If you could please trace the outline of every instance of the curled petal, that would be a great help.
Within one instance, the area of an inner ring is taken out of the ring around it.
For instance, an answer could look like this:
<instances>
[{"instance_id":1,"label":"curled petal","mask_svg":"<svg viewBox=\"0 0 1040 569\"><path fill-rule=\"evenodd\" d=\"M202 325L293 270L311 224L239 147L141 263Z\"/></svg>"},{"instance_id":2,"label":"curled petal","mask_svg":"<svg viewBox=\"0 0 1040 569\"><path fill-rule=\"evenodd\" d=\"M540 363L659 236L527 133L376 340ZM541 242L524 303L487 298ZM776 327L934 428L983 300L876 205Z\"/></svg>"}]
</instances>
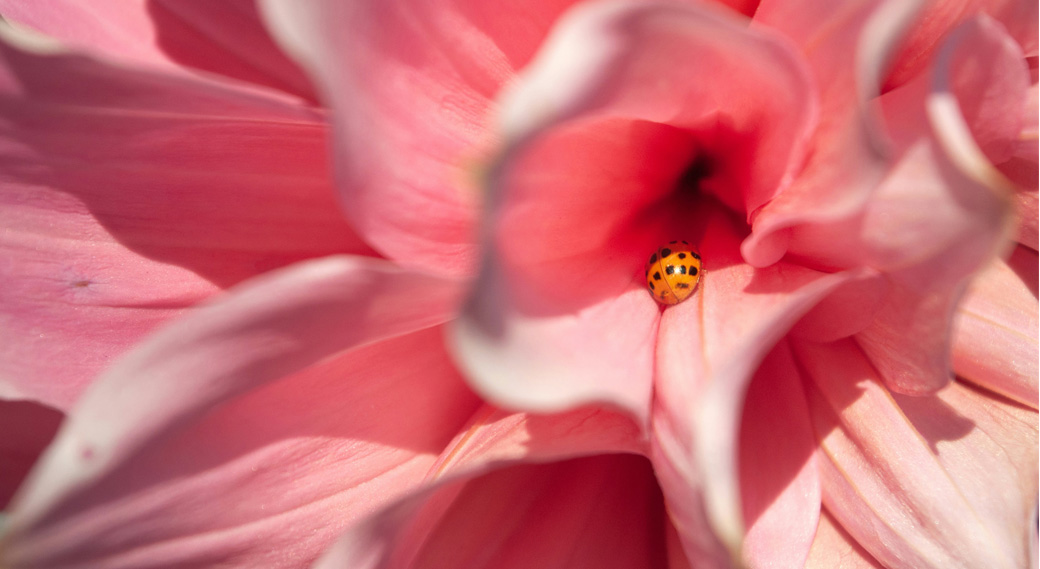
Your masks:
<instances>
[{"instance_id":1,"label":"curled petal","mask_svg":"<svg viewBox=\"0 0 1040 569\"><path fill-rule=\"evenodd\" d=\"M658 344L653 423L653 459L688 557L724 565L737 556L744 533L737 469L738 435L746 388L766 355L795 322L825 296L858 275L851 273L826 274L783 263L764 269L754 269L740 262L737 235L729 232L720 224L709 228L707 235L714 238L702 243L705 272L697 298L666 310L662 318Z\"/></svg>"},{"instance_id":2,"label":"curled petal","mask_svg":"<svg viewBox=\"0 0 1040 569\"><path fill-rule=\"evenodd\" d=\"M447 358L439 325L452 315L461 289L456 282L408 272L382 261L330 257L267 275L234 290L226 299L200 309L163 330L115 364L86 393L39 464L12 509L8 530L0 547L0 559L9 566L53 565L79 560L97 567L153 567L178 563L204 565L235 557L261 566L272 551L293 549L297 556L279 563L305 563L328 545L349 518L329 516L329 512L370 512L424 478L442 449L468 419L478 404Z\"/></svg>"},{"instance_id":3,"label":"curled petal","mask_svg":"<svg viewBox=\"0 0 1040 569\"><path fill-rule=\"evenodd\" d=\"M458 325L458 351L477 388L503 406L553 410L597 400L622 406L644 420L649 412L652 348L659 311L636 276L655 247L672 240L696 238L698 224L671 209L704 218L719 202L700 196L707 206L669 205L682 200L684 174L705 158L712 173L699 188L741 212L750 213L786 184L804 149L800 146L816 119L811 85L800 62L783 40L765 31L749 32L745 21L717 7L619 1L584 5L566 14L530 67L503 95L498 120L510 143L488 173L490 209L484 232L489 251L473 295ZM695 53L698 57L676 57L677 53Z\"/></svg>"},{"instance_id":4,"label":"curled petal","mask_svg":"<svg viewBox=\"0 0 1040 569\"><path fill-rule=\"evenodd\" d=\"M829 241L800 234L819 224L835 222L856 214L867 202L873 189L886 173L890 159L885 151L886 143L867 100L877 93L880 70L921 2L891 1L883 4L865 0L837 4L818 0L782 1L767 0L762 3L755 17L755 23L781 30L798 45L808 62L820 95L820 122L809 144L810 156L795 181L759 212L753 220L752 234L742 244L742 256L753 266L767 266L790 252L811 258L822 266L849 267L849 250L828 259L813 249L820 244L829 245Z\"/></svg>"}]
</instances>

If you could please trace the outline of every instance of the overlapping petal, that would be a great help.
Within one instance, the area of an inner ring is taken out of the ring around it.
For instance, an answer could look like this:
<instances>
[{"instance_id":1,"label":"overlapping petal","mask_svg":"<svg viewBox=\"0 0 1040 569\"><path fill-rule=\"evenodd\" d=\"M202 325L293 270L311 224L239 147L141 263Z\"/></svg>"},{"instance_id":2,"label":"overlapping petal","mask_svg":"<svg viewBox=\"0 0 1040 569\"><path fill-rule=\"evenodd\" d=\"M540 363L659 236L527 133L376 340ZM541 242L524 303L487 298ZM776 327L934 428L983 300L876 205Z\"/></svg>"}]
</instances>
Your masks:
<instances>
[{"instance_id":1,"label":"overlapping petal","mask_svg":"<svg viewBox=\"0 0 1040 569\"><path fill-rule=\"evenodd\" d=\"M458 275L473 272L476 259L476 222L480 202L476 165L493 141L485 120L495 93L532 54L554 19L570 1L499 3L492 9L483 2L461 0L418 3L401 1L311 2L301 6L298 2L272 0L264 3L269 24L285 46L310 73L334 112L336 128L335 153L342 198L348 216L367 240L386 256L433 271Z\"/></svg>"},{"instance_id":2,"label":"overlapping petal","mask_svg":"<svg viewBox=\"0 0 1040 569\"><path fill-rule=\"evenodd\" d=\"M758 270L740 262L739 238L719 222L708 230L703 246L706 272L697 299L668 309L662 317L657 350L653 434L655 467L689 557L724 566L739 555L745 531L737 462L739 435L745 393L756 372L777 381L776 389L782 389L783 378L791 373L781 356L766 360L766 356L799 318L819 301L856 275L847 273L827 274L784 263ZM784 473L777 473L776 484L790 483L792 492L812 482L793 476L809 458L794 451ZM789 443L797 448L800 443L796 425ZM751 512L761 505L754 496L749 496ZM791 413L797 413L797 399L790 399ZM801 521L813 523L810 509ZM764 520L764 533L775 520ZM790 555L804 558L805 550ZM811 500L811 494L795 498ZM753 439L749 444L767 444ZM773 487L769 492L786 492Z\"/></svg>"},{"instance_id":3,"label":"overlapping petal","mask_svg":"<svg viewBox=\"0 0 1040 569\"><path fill-rule=\"evenodd\" d=\"M37 2L2 0L0 10L5 19L51 36L70 48L80 49L111 59L154 67L172 73L187 69L212 73L294 94L312 102L316 100L312 87L302 72L273 42L262 22L254 0L232 0L217 2L202 0L101 0L87 4L66 0L49 0Z\"/></svg>"},{"instance_id":4,"label":"overlapping petal","mask_svg":"<svg viewBox=\"0 0 1040 569\"><path fill-rule=\"evenodd\" d=\"M649 404L656 305L639 291L643 264L658 245L682 238L696 243L704 233L703 222L724 204L745 215L783 188L802 155L801 140L808 135L816 115L807 74L783 40L766 33L749 33L745 21L715 7L664 3L606 2L586 5L567 14L521 81L504 94L499 124L511 141L487 178L492 192L485 237L489 248L472 298L459 325L457 339L461 360L480 390L504 404L554 409L598 399L612 402L645 419ZM589 349L573 349L579 341Z\"/></svg>"},{"instance_id":5,"label":"overlapping petal","mask_svg":"<svg viewBox=\"0 0 1040 569\"><path fill-rule=\"evenodd\" d=\"M593 408L543 416L505 412L489 406L475 413L472 421L446 449L427 479L429 486L349 529L316 567L405 567L444 564L452 566L531 566L562 567L598 559L601 565L611 557L626 559L626 566L659 566L665 554L666 522L662 501L646 460L631 454L645 450L645 441L637 424L624 415Z\"/></svg>"},{"instance_id":6,"label":"overlapping petal","mask_svg":"<svg viewBox=\"0 0 1040 569\"><path fill-rule=\"evenodd\" d=\"M845 529L869 553L885 566L951 567L1026 567L1028 544L1033 532L1033 505L1036 494L1036 412L955 383L931 397L892 396L878 381L878 375L854 344L848 341L829 345L798 344L795 352L809 380L809 407L824 456L820 461L824 504Z\"/></svg>"},{"instance_id":7,"label":"overlapping petal","mask_svg":"<svg viewBox=\"0 0 1040 569\"><path fill-rule=\"evenodd\" d=\"M65 52L39 53L19 47L20 35L9 30L0 49L0 110L4 117L0 127L0 204L3 288L0 390L6 397L33 398L66 410L90 380L115 357L154 328L205 297L253 275L300 260L340 252L371 253L337 212L325 157L326 131L320 115L301 109L293 98L247 92L213 81L153 71L137 70Z\"/></svg>"},{"instance_id":8,"label":"overlapping petal","mask_svg":"<svg viewBox=\"0 0 1040 569\"><path fill-rule=\"evenodd\" d=\"M383 261L336 257L300 265L260 278L170 326L124 358L95 383L71 415L13 507L0 555L7 567L158 567L173 564L203 565L229 561L273 567L295 566L317 556L352 519L379 508L423 479L439 454L479 406L447 358L439 325L451 316L461 291L459 283L408 272Z\"/></svg>"}]
</instances>

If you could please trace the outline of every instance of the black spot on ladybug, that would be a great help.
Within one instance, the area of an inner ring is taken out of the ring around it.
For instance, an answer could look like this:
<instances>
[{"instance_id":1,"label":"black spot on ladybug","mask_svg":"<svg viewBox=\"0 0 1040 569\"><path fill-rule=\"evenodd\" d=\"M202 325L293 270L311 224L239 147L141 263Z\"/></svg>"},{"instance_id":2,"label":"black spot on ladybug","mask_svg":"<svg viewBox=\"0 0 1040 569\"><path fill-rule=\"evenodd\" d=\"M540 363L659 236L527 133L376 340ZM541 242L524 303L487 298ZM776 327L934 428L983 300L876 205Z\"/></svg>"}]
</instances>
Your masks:
<instances>
[{"instance_id":1,"label":"black spot on ladybug","mask_svg":"<svg viewBox=\"0 0 1040 569\"><path fill-rule=\"evenodd\" d=\"M650 261L648 261L652 264L656 262L657 260L657 256L656 252L650 257Z\"/></svg>"},{"instance_id":2,"label":"black spot on ladybug","mask_svg":"<svg viewBox=\"0 0 1040 569\"><path fill-rule=\"evenodd\" d=\"M664 248L660 251L662 258L667 257L671 254L671 250L667 248Z\"/></svg>"},{"instance_id":3,"label":"black spot on ladybug","mask_svg":"<svg viewBox=\"0 0 1040 569\"><path fill-rule=\"evenodd\" d=\"M679 273L684 275L687 273L686 268L686 266L681 266L683 265L679 266Z\"/></svg>"},{"instance_id":4,"label":"black spot on ladybug","mask_svg":"<svg viewBox=\"0 0 1040 569\"><path fill-rule=\"evenodd\" d=\"M689 283L681 282L680 283L676 283L676 288L682 289L686 289L690 287Z\"/></svg>"},{"instance_id":5,"label":"black spot on ladybug","mask_svg":"<svg viewBox=\"0 0 1040 569\"><path fill-rule=\"evenodd\" d=\"M675 241L672 241L668 244L676 244L679 242Z\"/></svg>"},{"instance_id":6,"label":"black spot on ladybug","mask_svg":"<svg viewBox=\"0 0 1040 569\"><path fill-rule=\"evenodd\" d=\"M675 267L672 265L668 265L666 268L666 274L671 275L675 273L676 271Z\"/></svg>"},{"instance_id":7,"label":"black spot on ladybug","mask_svg":"<svg viewBox=\"0 0 1040 569\"><path fill-rule=\"evenodd\" d=\"M654 279L656 280L660 280L661 278L660 272L655 272L654 275Z\"/></svg>"},{"instance_id":8,"label":"black spot on ladybug","mask_svg":"<svg viewBox=\"0 0 1040 569\"><path fill-rule=\"evenodd\" d=\"M684 253L679 253L678 256L679 259L681 260L686 258L686 254Z\"/></svg>"},{"instance_id":9,"label":"black spot on ladybug","mask_svg":"<svg viewBox=\"0 0 1040 569\"><path fill-rule=\"evenodd\" d=\"M680 242L685 245L689 245L687 241L683 240L683 241Z\"/></svg>"},{"instance_id":10,"label":"black spot on ladybug","mask_svg":"<svg viewBox=\"0 0 1040 569\"><path fill-rule=\"evenodd\" d=\"M695 276L698 274L698 270L697 267L691 265L689 273L691 276Z\"/></svg>"},{"instance_id":11,"label":"black spot on ladybug","mask_svg":"<svg viewBox=\"0 0 1040 569\"><path fill-rule=\"evenodd\" d=\"M653 290L655 289L655 284L653 282L649 282L649 287L652 291Z\"/></svg>"},{"instance_id":12,"label":"black spot on ladybug","mask_svg":"<svg viewBox=\"0 0 1040 569\"><path fill-rule=\"evenodd\" d=\"M699 254L695 252L692 252L691 255L695 258L699 260L701 258Z\"/></svg>"}]
</instances>

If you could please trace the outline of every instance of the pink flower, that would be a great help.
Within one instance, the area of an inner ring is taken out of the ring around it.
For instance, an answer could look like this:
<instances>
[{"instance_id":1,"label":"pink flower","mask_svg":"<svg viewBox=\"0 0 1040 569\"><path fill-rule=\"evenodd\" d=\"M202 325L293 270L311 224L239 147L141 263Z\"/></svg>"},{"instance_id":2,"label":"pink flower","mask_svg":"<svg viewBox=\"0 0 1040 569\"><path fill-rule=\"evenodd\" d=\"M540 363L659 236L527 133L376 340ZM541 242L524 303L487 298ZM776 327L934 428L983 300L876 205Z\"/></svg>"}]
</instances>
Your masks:
<instances>
[{"instance_id":1,"label":"pink flower","mask_svg":"<svg viewBox=\"0 0 1040 569\"><path fill-rule=\"evenodd\" d=\"M317 566L751 566L1020 567L1035 541L1037 399L1035 7L1012 2L915 10L907 3L736 2L734 8L691 2L530 3L490 8L482 3L292 2L265 2L266 21L316 83L318 95L266 37L250 4L160 3L104 7L92 21L27 3L0 2L0 13L92 50L94 59L25 49L10 31L3 46L4 157L13 165L3 187L8 277L18 292L3 303L13 351L4 361L6 397L35 399L69 411L68 421L15 500L0 548L4 567L305 566L344 533ZM694 299L662 311L641 287L642 263L655 247L675 238L698 243L706 269ZM326 122L332 126L338 191L348 222L333 211L322 151ZM295 261L235 287L220 300L190 312L105 366L154 327L222 288ZM460 373L441 341L449 335ZM79 397L95 369L108 369ZM487 192L481 222L478 178ZM327 100L330 115L307 104Z\"/></svg>"}]
</instances>

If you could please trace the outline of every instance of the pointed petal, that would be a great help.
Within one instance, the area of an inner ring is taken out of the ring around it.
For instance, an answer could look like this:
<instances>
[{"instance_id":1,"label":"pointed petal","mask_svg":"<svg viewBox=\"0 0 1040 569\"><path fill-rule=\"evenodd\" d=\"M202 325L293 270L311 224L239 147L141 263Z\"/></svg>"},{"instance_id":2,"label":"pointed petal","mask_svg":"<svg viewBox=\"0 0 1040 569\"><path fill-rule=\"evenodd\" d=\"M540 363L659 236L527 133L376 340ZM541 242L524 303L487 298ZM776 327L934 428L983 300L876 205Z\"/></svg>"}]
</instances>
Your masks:
<instances>
[{"instance_id":1,"label":"pointed petal","mask_svg":"<svg viewBox=\"0 0 1040 569\"><path fill-rule=\"evenodd\" d=\"M891 396L879 383L875 372L852 341L823 345L797 344L797 358L810 377L809 404L825 459L820 459L824 504L847 531L883 565L930 567L1024 567L1033 524L1031 505L1036 495L1036 412L955 383L930 397Z\"/></svg>"},{"instance_id":2,"label":"pointed petal","mask_svg":"<svg viewBox=\"0 0 1040 569\"><path fill-rule=\"evenodd\" d=\"M0 433L4 433L0 440L0 480L0 511L6 510L10 500L37 459L53 438L64 415L55 409L29 401L0 401Z\"/></svg>"},{"instance_id":3,"label":"pointed petal","mask_svg":"<svg viewBox=\"0 0 1040 569\"><path fill-rule=\"evenodd\" d=\"M953 367L958 376L1035 409L1038 407L1038 376L1040 347L1038 343L1038 310L1037 299L1022 280L1006 262L996 259L989 267L975 278L958 309L953 332ZM1020 253L1037 257L1035 252ZM1037 276L1035 272L1030 276L1035 283Z\"/></svg>"},{"instance_id":4,"label":"pointed petal","mask_svg":"<svg viewBox=\"0 0 1040 569\"><path fill-rule=\"evenodd\" d=\"M738 432L746 389L756 370L764 370L763 358L796 321L825 296L858 275L849 273L825 274L782 262L765 269L754 269L740 262L738 236L718 222L705 233L712 238L702 243L705 271L697 298L664 311L658 341L653 424L653 460L689 558L723 566L738 553L743 534L737 470ZM724 547L712 538L712 532L722 540Z\"/></svg>"},{"instance_id":5,"label":"pointed petal","mask_svg":"<svg viewBox=\"0 0 1040 569\"><path fill-rule=\"evenodd\" d=\"M477 403L447 358L439 325L451 316L461 290L458 283L409 272L384 262L352 258L329 258L280 271L243 285L223 300L171 325L123 359L91 387L39 465L14 507L0 555L6 565L89 560L93 567L157 567L172 564L207 565L234 558L252 566L298 566L316 556L353 517L374 510L421 481L445 445L471 415Z\"/></svg>"},{"instance_id":6,"label":"pointed petal","mask_svg":"<svg viewBox=\"0 0 1040 569\"><path fill-rule=\"evenodd\" d=\"M268 35L253 0L228 0L221 2L208 2L204 0L99 0L88 5L68 0L52 0L29 3L12 0L0 0L0 11L5 19L54 37L70 48L86 50L97 56L156 67L173 72L184 68L218 74L291 93L310 101L316 100L313 90L301 70L285 56Z\"/></svg>"},{"instance_id":7,"label":"pointed petal","mask_svg":"<svg viewBox=\"0 0 1040 569\"><path fill-rule=\"evenodd\" d=\"M0 394L33 398L64 410L70 407L84 387L108 363L158 325L215 292L251 276L302 259L342 252L371 253L339 215L327 173L325 130L319 116L301 110L285 97L244 93L211 81L148 71L137 71L66 53L37 54L5 42L0 47L0 113L5 127L0 132L0 227L0 277L6 285L0 296Z\"/></svg>"}]
</instances>

